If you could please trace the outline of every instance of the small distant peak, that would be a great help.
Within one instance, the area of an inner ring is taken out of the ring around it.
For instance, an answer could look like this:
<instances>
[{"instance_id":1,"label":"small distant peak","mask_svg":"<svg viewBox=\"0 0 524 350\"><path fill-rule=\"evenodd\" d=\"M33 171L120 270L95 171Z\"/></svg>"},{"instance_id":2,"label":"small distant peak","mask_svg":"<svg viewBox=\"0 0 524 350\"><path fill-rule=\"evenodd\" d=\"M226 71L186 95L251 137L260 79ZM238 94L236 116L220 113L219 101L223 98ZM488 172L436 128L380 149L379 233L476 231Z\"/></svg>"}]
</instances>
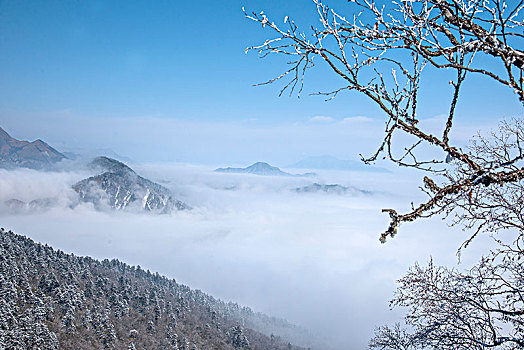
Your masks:
<instances>
[{"instance_id":1,"label":"small distant peak","mask_svg":"<svg viewBox=\"0 0 524 350\"><path fill-rule=\"evenodd\" d=\"M283 175L280 173L284 173L277 167L271 166L271 165L265 162L257 162L246 168L246 171L254 173L270 173Z\"/></svg>"},{"instance_id":2,"label":"small distant peak","mask_svg":"<svg viewBox=\"0 0 524 350\"><path fill-rule=\"evenodd\" d=\"M265 162L257 162L248 167L249 168L258 168L275 169L279 169L275 167L274 167L269 164Z\"/></svg>"}]
</instances>

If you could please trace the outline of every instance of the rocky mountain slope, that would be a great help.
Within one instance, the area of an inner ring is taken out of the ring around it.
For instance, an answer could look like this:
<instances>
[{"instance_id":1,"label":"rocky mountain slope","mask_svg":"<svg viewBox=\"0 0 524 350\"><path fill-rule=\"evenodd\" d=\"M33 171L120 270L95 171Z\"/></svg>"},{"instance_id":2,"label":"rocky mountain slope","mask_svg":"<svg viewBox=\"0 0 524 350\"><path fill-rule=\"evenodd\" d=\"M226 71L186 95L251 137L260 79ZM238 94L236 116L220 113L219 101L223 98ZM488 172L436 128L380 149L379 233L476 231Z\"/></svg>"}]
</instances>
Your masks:
<instances>
[{"instance_id":1,"label":"rocky mountain slope","mask_svg":"<svg viewBox=\"0 0 524 350\"><path fill-rule=\"evenodd\" d=\"M23 236L0 229L0 348L17 350L26 349L205 349L227 350L232 349L301 349L285 342L277 334L265 335L255 329L263 325L273 327L274 331L297 333L298 329L286 322L273 319L236 304L222 302L198 290L193 290L173 280L115 260L98 261L92 258L75 256L35 242Z\"/></svg>"},{"instance_id":2,"label":"rocky mountain slope","mask_svg":"<svg viewBox=\"0 0 524 350\"><path fill-rule=\"evenodd\" d=\"M10 136L7 132L0 128L0 167L5 168L12 168L23 167L35 169L45 169L58 162L66 158L67 157L40 139L32 142L18 140Z\"/></svg>"},{"instance_id":3,"label":"rocky mountain slope","mask_svg":"<svg viewBox=\"0 0 524 350\"><path fill-rule=\"evenodd\" d=\"M88 178L76 183L73 187L83 201L92 203L98 208L108 207L116 209L137 209L161 213L167 213L174 209L180 210L190 208L186 204L173 198L172 193L166 188L154 182L140 176L133 170L122 162L106 157L97 157L90 163L90 167L103 173Z\"/></svg>"}]
</instances>

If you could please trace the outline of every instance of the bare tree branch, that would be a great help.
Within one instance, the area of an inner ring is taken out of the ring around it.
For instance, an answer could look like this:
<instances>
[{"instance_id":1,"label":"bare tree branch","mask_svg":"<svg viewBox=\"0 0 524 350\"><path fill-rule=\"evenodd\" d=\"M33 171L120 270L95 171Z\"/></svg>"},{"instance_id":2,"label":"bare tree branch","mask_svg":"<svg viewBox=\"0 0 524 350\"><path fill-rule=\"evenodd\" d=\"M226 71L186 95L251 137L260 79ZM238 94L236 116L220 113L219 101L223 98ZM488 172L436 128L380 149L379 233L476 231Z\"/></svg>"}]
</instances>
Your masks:
<instances>
[{"instance_id":1,"label":"bare tree branch","mask_svg":"<svg viewBox=\"0 0 524 350\"><path fill-rule=\"evenodd\" d=\"M384 156L400 166L416 168L444 180L438 191L431 191L431 198L407 213L399 214L395 209L385 209L391 219L389 227L381 236L381 241L395 234L400 224L436 214L448 215L457 210L472 211L474 206L468 201L479 197L480 188L519 182L522 178L521 157L510 163L497 163L496 159L481 159L473 152L464 151L452 143L450 138L463 84L468 74L476 74L496 81L514 91L524 104L523 78L524 60L523 42L524 14L524 1L508 3L502 0L417 0L396 2L379 7L373 0L356 0L348 2L349 17L332 9L321 0L313 0L321 25L302 32L288 16L281 27L263 13L245 13L246 17L259 23L277 36L247 50L257 50L262 58L272 54L295 57L287 71L266 83L271 83L290 78L281 91L302 92L304 75L314 66L313 60L316 56L337 76L341 78L341 86L330 91L317 93L331 99L343 92L355 91L368 97L385 115L387 119L384 137L376 152L369 157L362 157L364 162L371 163ZM421 127L417 118L417 104L420 94L420 82L427 64L437 69L454 70L457 79L450 82L453 88L449 101L449 114L442 128L442 136L436 136ZM405 134L415 138L413 144L404 147L404 154L397 155L394 134ZM452 163L429 157L423 151L428 146L438 149ZM486 65L480 56L493 59L495 64ZM480 211L482 205L477 201L472 201ZM491 229L490 225L482 225L482 231ZM461 204L453 204L458 199L462 200Z\"/></svg>"}]
</instances>

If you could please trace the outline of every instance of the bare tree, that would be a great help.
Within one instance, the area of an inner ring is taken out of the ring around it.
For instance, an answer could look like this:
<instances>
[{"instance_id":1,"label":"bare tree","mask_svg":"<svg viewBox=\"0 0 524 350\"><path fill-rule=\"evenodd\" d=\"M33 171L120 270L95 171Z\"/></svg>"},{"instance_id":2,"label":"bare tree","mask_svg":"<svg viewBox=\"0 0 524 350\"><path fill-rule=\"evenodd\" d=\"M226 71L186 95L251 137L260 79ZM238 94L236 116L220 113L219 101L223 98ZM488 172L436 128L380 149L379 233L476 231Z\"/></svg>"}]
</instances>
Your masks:
<instances>
[{"instance_id":1,"label":"bare tree","mask_svg":"<svg viewBox=\"0 0 524 350\"><path fill-rule=\"evenodd\" d=\"M396 323L393 328L386 326L380 327L375 330L375 336L370 342L369 347L372 349L382 349L401 350L405 350L416 349L417 345L414 336L406 331L399 323Z\"/></svg>"},{"instance_id":2,"label":"bare tree","mask_svg":"<svg viewBox=\"0 0 524 350\"><path fill-rule=\"evenodd\" d=\"M467 76L473 74L497 82L524 103L523 75L524 53L521 49L524 37L523 1L485 0L422 0L387 2L387 6L378 6L371 0L348 1L347 16L332 9L320 0L314 0L321 25L302 31L290 17L285 17L282 25L275 24L265 13L245 13L246 17L271 30L275 36L260 45L251 47L245 51L256 50L263 57L273 54L290 57L289 68L264 84L285 81L281 92L302 93L305 72L315 65L316 56L341 78L341 86L330 91L318 93L330 99L345 91L355 91L366 96L379 107L387 119L384 137L375 153L363 159L368 164L383 156L398 164L427 172L424 182L425 191L429 196L427 201L414 206L406 213L399 213L393 209L383 209L391 218L389 226L380 238L381 242L396 234L399 224L436 214L455 215L452 223L461 223L472 229L472 238L480 232L515 226L521 229L522 201L511 194L514 187L521 189L520 181L524 176L522 164L522 121L503 123L499 135L491 140L480 139L468 149L463 150L452 143L450 136L463 83ZM449 112L442 126L441 134L434 135L420 126L417 114L421 78L429 68L453 72L454 79L450 81ZM398 152L396 134L408 134L414 141ZM428 145L442 151L441 159L425 156ZM519 204L500 217L499 213L515 203ZM494 143L488 149L486 143Z\"/></svg>"},{"instance_id":3,"label":"bare tree","mask_svg":"<svg viewBox=\"0 0 524 350\"><path fill-rule=\"evenodd\" d=\"M422 349L426 348L439 349L524 349L524 267L522 263L523 249L507 246L500 249L488 258L484 258L475 266L465 273L443 267L435 267L431 260L426 268L415 265L400 281L395 297L391 302L393 306L407 307L409 311L405 318L406 325L413 331L408 332L397 324L394 329L386 326L377 329L369 345L370 349Z\"/></svg>"}]
</instances>

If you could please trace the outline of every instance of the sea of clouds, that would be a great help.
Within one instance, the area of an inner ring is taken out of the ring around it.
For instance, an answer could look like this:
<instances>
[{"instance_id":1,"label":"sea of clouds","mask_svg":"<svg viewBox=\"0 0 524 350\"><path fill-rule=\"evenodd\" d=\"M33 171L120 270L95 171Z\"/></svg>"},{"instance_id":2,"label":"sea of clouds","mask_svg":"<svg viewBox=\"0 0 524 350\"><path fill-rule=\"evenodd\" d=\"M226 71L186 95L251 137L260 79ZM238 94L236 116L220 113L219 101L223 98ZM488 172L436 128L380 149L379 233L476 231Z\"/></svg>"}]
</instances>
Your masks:
<instances>
[{"instance_id":1,"label":"sea of clouds","mask_svg":"<svg viewBox=\"0 0 524 350\"><path fill-rule=\"evenodd\" d=\"M436 263L465 268L477 259L486 242L480 239L463 253L461 265L457 265L456 250L467 237L467 233L449 227L441 219L435 218L401 226L398 236L381 245L378 238L388 225L388 216L381 213L381 208L397 208L401 211L409 210L411 200L416 203L426 198L415 189L421 182L420 177L408 171L387 173L355 172L320 172L315 178L279 177L215 173L211 167L174 164L132 164L137 173L168 187L176 197L190 205L193 209L164 215L130 212L98 211L89 204L80 203L71 185L91 174L86 170L76 171L40 172L26 169L0 170L0 204L13 198L26 202L36 199L56 198L50 208L15 213L2 207L0 225L67 252L99 258L115 258L162 274L224 300L237 302L267 314L284 318L311 330L334 349L364 349L376 326L397 321L403 310L389 310L388 303L396 287L395 282L417 261L423 264L432 256ZM370 192L359 194L296 193L295 189L315 182L355 187Z\"/></svg>"}]
</instances>

